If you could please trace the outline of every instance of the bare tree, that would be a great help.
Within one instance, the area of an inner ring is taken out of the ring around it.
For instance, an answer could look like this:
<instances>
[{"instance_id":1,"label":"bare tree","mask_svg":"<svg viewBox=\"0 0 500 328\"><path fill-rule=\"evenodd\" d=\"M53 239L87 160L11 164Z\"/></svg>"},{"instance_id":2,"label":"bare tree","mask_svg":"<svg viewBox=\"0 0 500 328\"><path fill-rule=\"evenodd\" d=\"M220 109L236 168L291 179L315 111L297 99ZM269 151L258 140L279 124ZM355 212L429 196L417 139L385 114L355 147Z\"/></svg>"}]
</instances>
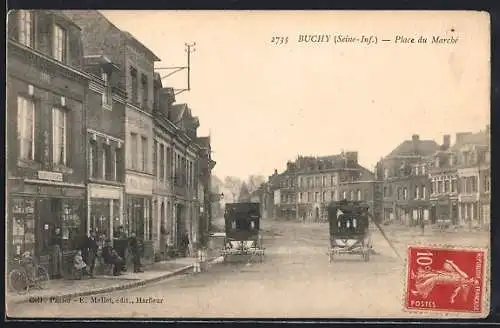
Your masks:
<instances>
[{"instance_id":1,"label":"bare tree","mask_svg":"<svg viewBox=\"0 0 500 328\"><path fill-rule=\"evenodd\" d=\"M236 201L241 187L242 181L237 177L230 176L226 176L224 180L224 187L230 192L232 197L232 201Z\"/></svg>"}]
</instances>

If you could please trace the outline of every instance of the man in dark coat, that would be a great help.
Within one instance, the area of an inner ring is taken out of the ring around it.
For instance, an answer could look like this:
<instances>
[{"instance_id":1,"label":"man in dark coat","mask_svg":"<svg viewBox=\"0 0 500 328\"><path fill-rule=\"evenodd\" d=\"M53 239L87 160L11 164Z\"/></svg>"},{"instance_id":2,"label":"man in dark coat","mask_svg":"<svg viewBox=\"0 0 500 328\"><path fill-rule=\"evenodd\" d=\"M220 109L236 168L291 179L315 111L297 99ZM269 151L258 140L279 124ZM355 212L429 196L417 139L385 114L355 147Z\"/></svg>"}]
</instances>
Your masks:
<instances>
[{"instance_id":1,"label":"man in dark coat","mask_svg":"<svg viewBox=\"0 0 500 328\"><path fill-rule=\"evenodd\" d=\"M140 260L141 256L141 252L142 246L140 241L137 237L135 233L132 233L131 236L129 244L130 244L130 250L132 254L134 268L134 272L138 273L139 272L143 272L141 268L141 262Z\"/></svg>"},{"instance_id":2,"label":"man in dark coat","mask_svg":"<svg viewBox=\"0 0 500 328\"><path fill-rule=\"evenodd\" d=\"M91 277L93 277L97 256L98 250L99 248L95 233L96 232L90 232L89 235L85 238L82 249L83 249L83 256L84 260L89 266L89 273Z\"/></svg>"},{"instance_id":3,"label":"man in dark coat","mask_svg":"<svg viewBox=\"0 0 500 328\"><path fill-rule=\"evenodd\" d=\"M51 239L52 257L52 274L56 277L61 277L63 276L63 272L62 249L62 237L61 230L58 226L58 228L56 228L54 234Z\"/></svg>"},{"instance_id":4,"label":"man in dark coat","mask_svg":"<svg viewBox=\"0 0 500 328\"><path fill-rule=\"evenodd\" d=\"M102 251L102 256L105 264L113 264L113 275L117 276L121 274L121 270L124 263L124 259L120 257L116 251L115 251L111 245L111 240L107 240L106 242L106 246L104 247Z\"/></svg>"}]
</instances>

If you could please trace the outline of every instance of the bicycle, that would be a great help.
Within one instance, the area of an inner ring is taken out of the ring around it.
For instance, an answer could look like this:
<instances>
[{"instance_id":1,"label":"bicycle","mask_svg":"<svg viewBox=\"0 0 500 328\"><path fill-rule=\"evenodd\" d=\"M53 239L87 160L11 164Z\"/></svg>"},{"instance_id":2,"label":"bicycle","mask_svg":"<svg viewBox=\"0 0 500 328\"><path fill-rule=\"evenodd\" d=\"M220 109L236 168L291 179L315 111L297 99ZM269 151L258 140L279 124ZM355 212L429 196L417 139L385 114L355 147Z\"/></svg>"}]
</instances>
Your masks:
<instances>
[{"instance_id":1,"label":"bicycle","mask_svg":"<svg viewBox=\"0 0 500 328\"><path fill-rule=\"evenodd\" d=\"M19 267L11 270L8 277L9 285L11 289L19 294L24 294L28 293L30 288L44 289L46 285L49 280L49 276L48 271L45 267L37 264L33 264L33 274L28 274L25 267L23 266L23 262L22 258L15 258L15 262Z\"/></svg>"}]
</instances>

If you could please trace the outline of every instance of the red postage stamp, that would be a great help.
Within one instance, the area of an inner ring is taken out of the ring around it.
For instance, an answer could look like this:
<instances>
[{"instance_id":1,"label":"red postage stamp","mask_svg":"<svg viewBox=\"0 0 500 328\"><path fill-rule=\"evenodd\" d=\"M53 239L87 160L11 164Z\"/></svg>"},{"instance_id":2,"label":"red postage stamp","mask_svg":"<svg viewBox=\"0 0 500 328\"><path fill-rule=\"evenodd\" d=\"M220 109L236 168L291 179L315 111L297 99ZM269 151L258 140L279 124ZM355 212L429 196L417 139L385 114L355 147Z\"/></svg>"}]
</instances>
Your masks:
<instances>
[{"instance_id":1,"label":"red postage stamp","mask_svg":"<svg viewBox=\"0 0 500 328\"><path fill-rule=\"evenodd\" d=\"M418 246L412 246L408 248L405 304L405 308L409 310L478 313L484 312L485 278L487 255L486 250L476 249L461 249Z\"/></svg>"}]
</instances>

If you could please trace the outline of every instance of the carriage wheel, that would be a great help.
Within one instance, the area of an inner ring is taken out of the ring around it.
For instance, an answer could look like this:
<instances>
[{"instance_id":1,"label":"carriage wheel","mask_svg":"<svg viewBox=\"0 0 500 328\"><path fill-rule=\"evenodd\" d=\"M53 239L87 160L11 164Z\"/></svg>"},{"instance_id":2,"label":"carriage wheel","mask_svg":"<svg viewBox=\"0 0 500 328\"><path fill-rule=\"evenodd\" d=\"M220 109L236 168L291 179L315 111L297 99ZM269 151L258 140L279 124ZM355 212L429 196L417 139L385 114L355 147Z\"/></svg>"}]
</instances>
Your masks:
<instances>
[{"instance_id":1,"label":"carriage wheel","mask_svg":"<svg viewBox=\"0 0 500 328\"><path fill-rule=\"evenodd\" d=\"M17 269L13 269L9 274L9 284L11 289L16 292L20 294L24 294L28 292L29 286L28 278L25 272L22 271Z\"/></svg>"},{"instance_id":2,"label":"carriage wheel","mask_svg":"<svg viewBox=\"0 0 500 328\"><path fill-rule=\"evenodd\" d=\"M36 275L37 275L35 279L37 287L41 289L44 289L46 286L49 280L49 275L47 270L42 266L37 266L36 271Z\"/></svg>"}]
</instances>

